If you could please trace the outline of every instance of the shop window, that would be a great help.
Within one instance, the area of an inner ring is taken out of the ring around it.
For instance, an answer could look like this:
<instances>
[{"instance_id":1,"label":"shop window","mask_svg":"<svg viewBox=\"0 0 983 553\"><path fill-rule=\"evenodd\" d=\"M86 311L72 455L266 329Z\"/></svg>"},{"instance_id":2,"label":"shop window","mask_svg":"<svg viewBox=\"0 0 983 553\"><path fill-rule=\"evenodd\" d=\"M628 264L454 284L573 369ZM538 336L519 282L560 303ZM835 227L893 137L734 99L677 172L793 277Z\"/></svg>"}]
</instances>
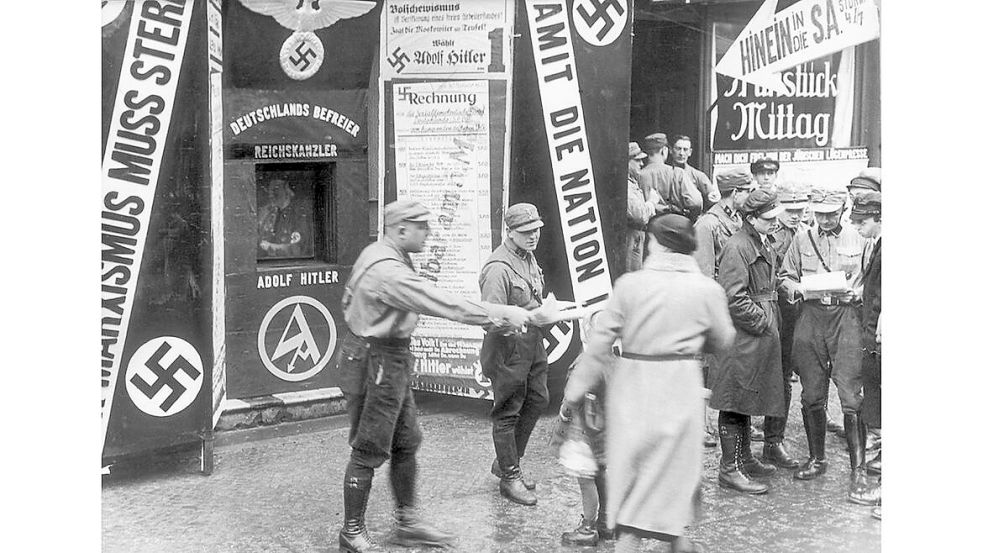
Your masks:
<instances>
[{"instance_id":1,"label":"shop window","mask_svg":"<svg viewBox=\"0 0 983 553\"><path fill-rule=\"evenodd\" d=\"M256 165L257 245L256 254L258 264L279 264L303 262L336 262L336 236L335 225L336 213L333 172L334 163L274 163Z\"/></svg>"}]
</instances>

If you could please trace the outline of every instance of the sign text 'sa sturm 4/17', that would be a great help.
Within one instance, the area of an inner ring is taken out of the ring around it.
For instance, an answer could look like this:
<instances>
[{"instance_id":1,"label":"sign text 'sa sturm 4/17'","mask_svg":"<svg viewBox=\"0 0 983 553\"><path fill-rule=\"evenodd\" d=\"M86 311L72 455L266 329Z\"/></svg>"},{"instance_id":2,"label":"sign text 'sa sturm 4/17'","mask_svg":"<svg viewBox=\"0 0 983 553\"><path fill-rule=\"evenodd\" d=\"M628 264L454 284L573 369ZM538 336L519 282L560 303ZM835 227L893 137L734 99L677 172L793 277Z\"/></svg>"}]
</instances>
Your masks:
<instances>
[{"instance_id":1,"label":"sign text 'sa sturm 4/17'","mask_svg":"<svg viewBox=\"0 0 983 553\"><path fill-rule=\"evenodd\" d=\"M877 38L879 34L878 12L874 0L803 0L775 14L777 0L765 0L754 16L716 66L716 72L776 91L786 92L788 87L781 77L781 72L800 64Z\"/></svg>"}]
</instances>

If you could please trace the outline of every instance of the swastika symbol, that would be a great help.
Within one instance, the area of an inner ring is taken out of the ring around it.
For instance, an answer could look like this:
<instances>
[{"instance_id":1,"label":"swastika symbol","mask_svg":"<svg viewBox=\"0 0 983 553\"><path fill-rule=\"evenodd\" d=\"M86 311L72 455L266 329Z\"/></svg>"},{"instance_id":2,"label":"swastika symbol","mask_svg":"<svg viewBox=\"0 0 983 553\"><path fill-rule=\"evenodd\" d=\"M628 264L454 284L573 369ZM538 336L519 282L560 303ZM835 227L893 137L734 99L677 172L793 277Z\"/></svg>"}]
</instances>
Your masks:
<instances>
[{"instance_id":1,"label":"swastika symbol","mask_svg":"<svg viewBox=\"0 0 983 553\"><path fill-rule=\"evenodd\" d=\"M577 10L581 17L592 27L594 26L597 21L603 19L604 23L601 29L597 34L598 40L603 40L610 31L615 26L615 20L609 15L609 11L612 6L619 16L625 15L625 7L617 0L588 0L593 8L593 13L588 14L587 10L584 5L577 6Z\"/></svg>"},{"instance_id":2,"label":"swastika symbol","mask_svg":"<svg viewBox=\"0 0 983 553\"><path fill-rule=\"evenodd\" d=\"M304 43L299 43L293 51L298 55L289 57L289 61L300 71L306 70L312 63L309 58L315 58L319 57L315 51Z\"/></svg>"},{"instance_id":3,"label":"swastika symbol","mask_svg":"<svg viewBox=\"0 0 983 553\"><path fill-rule=\"evenodd\" d=\"M171 349L171 345L165 342L153 353L145 365L157 378L152 384L147 382L140 374L133 374L131 381L136 388L145 394L149 400L166 387L172 390L160 405L162 411L167 412L187 389L174 375L179 371L183 371L195 381L201 376L201 372L186 359L180 355L166 367L161 365L161 360Z\"/></svg>"},{"instance_id":4,"label":"swastika symbol","mask_svg":"<svg viewBox=\"0 0 983 553\"><path fill-rule=\"evenodd\" d=\"M137 349L130 358L126 371L125 386L131 400L143 412L156 417L166 417L180 412L193 403L201 390L204 379L201 357L192 345L183 339L171 336L165 336L150 340Z\"/></svg>"},{"instance_id":5,"label":"swastika symbol","mask_svg":"<svg viewBox=\"0 0 983 553\"><path fill-rule=\"evenodd\" d=\"M397 47L387 59L388 63L395 69L397 73L401 73L406 67L406 63L411 59L402 51L401 47Z\"/></svg>"}]
</instances>

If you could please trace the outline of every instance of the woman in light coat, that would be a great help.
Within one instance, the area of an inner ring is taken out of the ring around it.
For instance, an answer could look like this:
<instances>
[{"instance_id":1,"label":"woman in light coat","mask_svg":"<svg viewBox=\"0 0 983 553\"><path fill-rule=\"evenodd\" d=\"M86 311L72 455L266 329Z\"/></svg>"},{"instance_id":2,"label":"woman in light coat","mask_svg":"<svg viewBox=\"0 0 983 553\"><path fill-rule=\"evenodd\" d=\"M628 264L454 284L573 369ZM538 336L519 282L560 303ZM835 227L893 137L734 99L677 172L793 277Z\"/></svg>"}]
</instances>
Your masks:
<instances>
[{"instance_id":1,"label":"woman in light coat","mask_svg":"<svg viewBox=\"0 0 983 553\"><path fill-rule=\"evenodd\" d=\"M648 222L649 256L641 270L623 275L617 281L610 301L598 318L591 338L566 387L563 412L572 412L609 366L605 400L607 415L608 526L618 530L617 552L638 551L641 537L653 537L671 543L673 552L698 551L695 544L682 536L685 527L691 523L702 473L704 390L700 357L704 352L721 353L730 346L735 336L723 289L710 278L703 275L691 255L697 245L691 222L683 216L674 214L657 217ZM613 358L612 345L621 338L620 358Z\"/></svg>"}]
</instances>

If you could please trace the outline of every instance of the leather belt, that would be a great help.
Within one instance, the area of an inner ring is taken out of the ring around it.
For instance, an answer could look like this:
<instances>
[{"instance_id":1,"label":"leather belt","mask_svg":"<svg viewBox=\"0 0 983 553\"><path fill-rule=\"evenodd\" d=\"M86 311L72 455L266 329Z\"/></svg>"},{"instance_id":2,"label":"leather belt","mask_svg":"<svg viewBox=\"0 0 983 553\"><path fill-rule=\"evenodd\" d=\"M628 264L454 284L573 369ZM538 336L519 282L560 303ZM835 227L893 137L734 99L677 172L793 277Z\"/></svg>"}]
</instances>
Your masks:
<instances>
[{"instance_id":1,"label":"leather belt","mask_svg":"<svg viewBox=\"0 0 983 553\"><path fill-rule=\"evenodd\" d=\"M635 360L655 362L666 361L689 360L694 360L698 361L702 360L702 356L699 354L685 354L681 353L677 354L668 354L648 355L629 352L619 352L622 358Z\"/></svg>"},{"instance_id":2,"label":"leather belt","mask_svg":"<svg viewBox=\"0 0 983 553\"><path fill-rule=\"evenodd\" d=\"M360 340L372 346L388 348L408 348L410 345L410 338L380 337L362 337L350 332L351 335Z\"/></svg>"},{"instance_id":3,"label":"leather belt","mask_svg":"<svg viewBox=\"0 0 983 553\"><path fill-rule=\"evenodd\" d=\"M833 306L845 306L856 305L855 300L846 300L831 296L824 296L817 299L808 300L808 303L816 304L828 307Z\"/></svg>"},{"instance_id":4,"label":"leather belt","mask_svg":"<svg viewBox=\"0 0 983 553\"><path fill-rule=\"evenodd\" d=\"M759 302L778 301L778 296L777 292L773 291L771 292L756 294L751 294L750 297L751 301Z\"/></svg>"}]
</instances>

